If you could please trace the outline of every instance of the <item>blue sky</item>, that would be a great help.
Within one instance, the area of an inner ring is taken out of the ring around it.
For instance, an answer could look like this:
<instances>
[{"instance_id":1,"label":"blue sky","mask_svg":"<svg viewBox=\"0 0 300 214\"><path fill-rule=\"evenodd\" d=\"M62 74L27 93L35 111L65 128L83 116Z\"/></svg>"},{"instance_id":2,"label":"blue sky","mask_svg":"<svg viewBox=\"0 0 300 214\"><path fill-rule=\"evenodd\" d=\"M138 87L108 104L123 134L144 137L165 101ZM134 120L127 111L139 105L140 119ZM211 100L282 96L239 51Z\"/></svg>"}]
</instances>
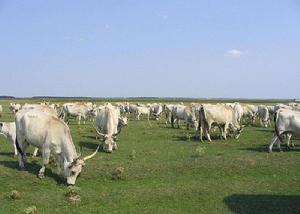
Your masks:
<instances>
[{"instance_id":1,"label":"blue sky","mask_svg":"<svg viewBox=\"0 0 300 214\"><path fill-rule=\"evenodd\" d=\"M137 96L205 97L209 98L222 97L239 98L289 98L300 97L300 0L209 0L205 1L191 0L103 0L70 1L54 0L49 1L35 0L0 0L0 72L1 76L0 95L27 96L45 95L62 96L93 96L104 97Z\"/></svg>"}]
</instances>

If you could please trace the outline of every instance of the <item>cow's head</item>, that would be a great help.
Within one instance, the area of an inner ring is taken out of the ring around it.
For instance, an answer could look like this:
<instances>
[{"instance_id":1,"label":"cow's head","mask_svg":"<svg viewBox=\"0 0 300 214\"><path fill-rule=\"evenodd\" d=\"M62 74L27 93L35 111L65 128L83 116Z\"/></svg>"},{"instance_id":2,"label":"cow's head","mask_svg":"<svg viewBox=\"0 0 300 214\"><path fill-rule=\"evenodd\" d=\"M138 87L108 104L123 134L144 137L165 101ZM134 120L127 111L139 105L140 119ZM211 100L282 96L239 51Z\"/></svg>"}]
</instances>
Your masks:
<instances>
[{"instance_id":1,"label":"cow's head","mask_svg":"<svg viewBox=\"0 0 300 214\"><path fill-rule=\"evenodd\" d=\"M67 184L70 185L75 185L76 180L78 176L81 172L83 166L84 167L85 166L85 162L89 159L93 158L97 153L99 149L101 144L99 144L95 152L90 155L86 156L82 158L79 157L74 159L71 163L69 162L65 162L64 165L64 174L67 180Z\"/></svg>"},{"instance_id":2,"label":"cow's head","mask_svg":"<svg viewBox=\"0 0 300 214\"><path fill-rule=\"evenodd\" d=\"M114 146L115 143L114 138L113 136L105 135L103 137L102 149L106 152L108 153L112 153Z\"/></svg>"},{"instance_id":3,"label":"cow's head","mask_svg":"<svg viewBox=\"0 0 300 214\"><path fill-rule=\"evenodd\" d=\"M231 124L229 125L230 129L234 135L234 138L237 139L239 138L242 131L243 131L244 125L240 126L241 125L235 125Z\"/></svg>"},{"instance_id":4,"label":"cow's head","mask_svg":"<svg viewBox=\"0 0 300 214\"><path fill-rule=\"evenodd\" d=\"M115 140L117 134L111 135L104 134L99 132L97 128L95 127L94 127L96 131L96 132L100 137L104 137L103 138L102 148L105 152L112 153L113 150L115 146L116 145Z\"/></svg>"},{"instance_id":5,"label":"cow's head","mask_svg":"<svg viewBox=\"0 0 300 214\"><path fill-rule=\"evenodd\" d=\"M125 115L125 117L119 117L119 124L122 126L126 126L128 123L128 119Z\"/></svg>"},{"instance_id":6,"label":"cow's head","mask_svg":"<svg viewBox=\"0 0 300 214\"><path fill-rule=\"evenodd\" d=\"M83 159L76 158L78 159L73 160L73 162L69 163L67 162L64 166L64 170L65 176L67 180L67 184L70 185L75 185L76 180L78 176L81 172L82 168L85 164Z\"/></svg>"}]
</instances>

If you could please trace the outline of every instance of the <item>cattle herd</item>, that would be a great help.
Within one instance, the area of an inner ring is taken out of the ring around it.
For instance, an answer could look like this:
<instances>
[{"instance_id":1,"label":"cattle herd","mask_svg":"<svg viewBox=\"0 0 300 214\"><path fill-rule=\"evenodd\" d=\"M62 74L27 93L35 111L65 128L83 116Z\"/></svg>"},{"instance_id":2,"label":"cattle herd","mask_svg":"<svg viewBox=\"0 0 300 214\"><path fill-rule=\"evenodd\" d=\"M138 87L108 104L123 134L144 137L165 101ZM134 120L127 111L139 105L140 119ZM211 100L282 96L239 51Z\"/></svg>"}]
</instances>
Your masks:
<instances>
[{"instance_id":1,"label":"cattle herd","mask_svg":"<svg viewBox=\"0 0 300 214\"><path fill-rule=\"evenodd\" d=\"M4 135L13 147L14 155L19 157L19 167L23 170L26 157L26 148L32 144L35 148L33 156L37 155L38 149L40 149L42 156L42 167L39 172L38 177L44 178L45 167L49 162L50 153L56 158L57 170L59 176L66 178L67 184L74 185L77 177L80 173L87 160L95 156L100 148L104 151L110 153L118 148L116 138L123 128L128 122L127 117L131 117L139 121L143 114L148 119L160 120L164 119L166 124L170 124L170 126L179 128L181 122L185 122L187 130L191 128L195 130L195 137L203 142L203 136L210 142L212 141L210 134L213 128L219 128L220 132L220 137L225 140L229 136L239 138L245 125L250 125L259 120L262 127L266 127L271 126L271 121L274 121L274 134L269 146L269 152L272 152L272 146L276 143L281 151L280 145L286 137L288 149L291 142L291 137L300 133L300 103L294 103L270 105L258 105L239 103L229 103L207 104L192 103L187 106L182 103L178 104L159 104L155 103L149 104L116 103L115 105L107 104L98 106L92 103L66 103L62 105L45 102L42 103L21 105L16 103L10 103L9 108L15 115L15 122L4 122L0 123L0 133ZM76 118L79 124L88 120L92 121L94 130L102 138L95 152L85 157L80 157L76 151L72 138L68 124L70 118ZM0 104L0 116L3 110Z\"/></svg>"}]
</instances>

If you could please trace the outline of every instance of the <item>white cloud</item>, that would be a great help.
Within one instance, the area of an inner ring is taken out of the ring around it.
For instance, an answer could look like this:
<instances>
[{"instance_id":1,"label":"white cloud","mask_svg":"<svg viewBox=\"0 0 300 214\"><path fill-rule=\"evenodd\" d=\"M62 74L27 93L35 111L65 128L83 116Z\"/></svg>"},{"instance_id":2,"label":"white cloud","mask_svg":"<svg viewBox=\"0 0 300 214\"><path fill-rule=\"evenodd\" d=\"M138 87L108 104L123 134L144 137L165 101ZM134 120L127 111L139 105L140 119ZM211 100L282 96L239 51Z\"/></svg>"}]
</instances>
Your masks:
<instances>
[{"instance_id":1,"label":"white cloud","mask_svg":"<svg viewBox=\"0 0 300 214\"><path fill-rule=\"evenodd\" d=\"M224 56L235 57L241 57L239 56L243 55L247 54L247 51L242 51L234 49L233 49L231 50L230 50L226 52L225 52Z\"/></svg>"}]
</instances>

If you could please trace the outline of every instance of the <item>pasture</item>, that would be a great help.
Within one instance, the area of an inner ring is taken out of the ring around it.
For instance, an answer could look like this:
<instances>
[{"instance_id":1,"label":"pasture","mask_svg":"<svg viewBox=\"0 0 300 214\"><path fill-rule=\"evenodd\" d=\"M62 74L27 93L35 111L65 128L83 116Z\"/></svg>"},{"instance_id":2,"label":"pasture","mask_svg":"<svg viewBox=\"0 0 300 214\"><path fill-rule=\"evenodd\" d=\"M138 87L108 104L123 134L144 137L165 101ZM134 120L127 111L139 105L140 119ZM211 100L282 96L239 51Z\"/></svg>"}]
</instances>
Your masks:
<instances>
[{"instance_id":1,"label":"pasture","mask_svg":"<svg viewBox=\"0 0 300 214\"><path fill-rule=\"evenodd\" d=\"M226 141L219 139L219 132L213 133L213 143L209 144L206 140L202 143L193 139L194 130L187 131L183 125L178 129L165 124L164 117L158 121L152 120L148 121L144 119L140 121L130 118L128 126L123 129L119 137L118 145L119 149L110 154L101 151L92 159L88 161L76 183L76 189L81 197L81 202L70 202L66 195L69 189L67 185L57 177L55 164L51 163L46 170L45 177L42 181L37 176L41 163L40 155L34 159L29 156L24 171L19 171L17 158L13 158L11 145L1 135L0 143L0 213L25 213L24 209L35 205L39 213L300 213L300 141L295 141L296 147L289 151L279 152L275 146L273 153L267 153L267 146L272 138L273 128L262 128L258 126L246 127L238 140L230 138ZM90 121L80 126L73 119L69 124L76 150L84 156L93 152L99 143L95 138L95 134ZM9 101L0 101L5 110L0 121L13 121L15 116L7 110ZM123 167L124 171L120 179L114 179L114 171L119 167ZM12 190L17 190L21 195L20 200L11 200L10 195ZM32 146L28 151L31 155L33 150Z\"/></svg>"}]
</instances>

